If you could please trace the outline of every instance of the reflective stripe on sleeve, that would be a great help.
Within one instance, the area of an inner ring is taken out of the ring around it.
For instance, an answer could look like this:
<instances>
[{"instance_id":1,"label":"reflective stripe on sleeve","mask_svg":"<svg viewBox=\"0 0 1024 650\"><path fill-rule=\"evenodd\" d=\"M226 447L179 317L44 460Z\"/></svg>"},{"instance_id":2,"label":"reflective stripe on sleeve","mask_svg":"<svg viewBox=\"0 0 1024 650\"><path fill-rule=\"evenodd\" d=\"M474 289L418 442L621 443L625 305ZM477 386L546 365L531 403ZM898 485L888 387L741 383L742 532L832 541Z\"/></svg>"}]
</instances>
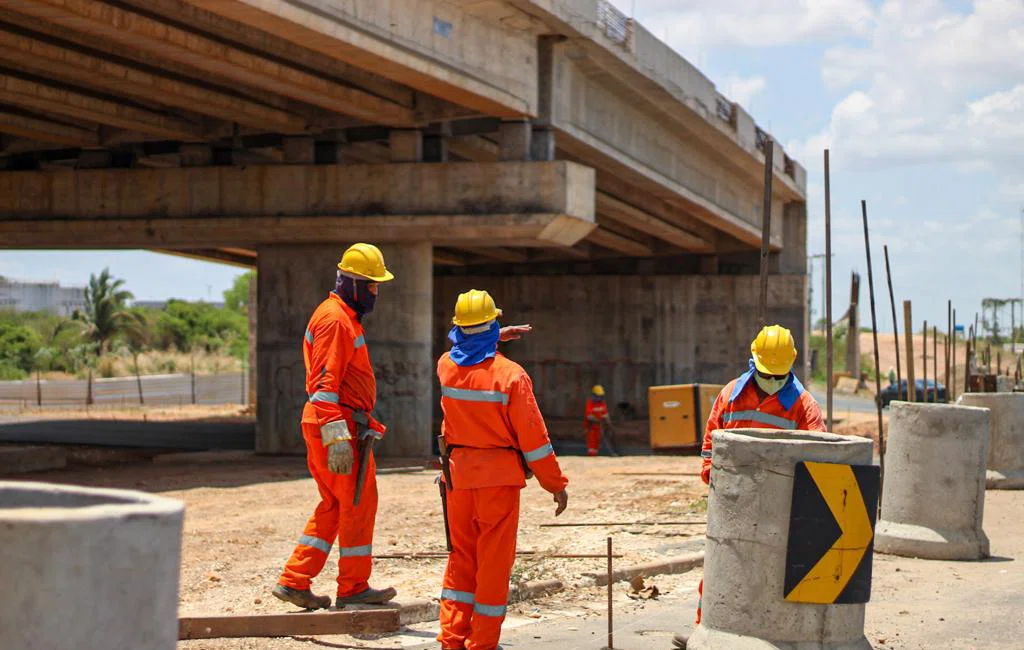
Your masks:
<instances>
[{"instance_id":1,"label":"reflective stripe on sleeve","mask_svg":"<svg viewBox=\"0 0 1024 650\"><path fill-rule=\"evenodd\" d=\"M712 456L712 451L710 450L702 450L700 455L704 458L711 458Z\"/></svg>"},{"instance_id":2,"label":"reflective stripe on sleeve","mask_svg":"<svg viewBox=\"0 0 1024 650\"><path fill-rule=\"evenodd\" d=\"M360 334L354 341L354 349L358 349L364 346L366 342L364 336Z\"/></svg>"},{"instance_id":3,"label":"reflective stripe on sleeve","mask_svg":"<svg viewBox=\"0 0 1024 650\"><path fill-rule=\"evenodd\" d=\"M525 453L524 455L527 462L530 463L538 461L554 453L553 446L549 443L531 451Z\"/></svg>"},{"instance_id":4,"label":"reflective stripe on sleeve","mask_svg":"<svg viewBox=\"0 0 1024 650\"><path fill-rule=\"evenodd\" d=\"M441 599L456 602L472 605L476 604L474 594L467 592L444 588L441 593Z\"/></svg>"},{"instance_id":5,"label":"reflective stripe on sleeve","mask_svg":"<svg viewBox=\"0 0 1024 650\"><path fill-rule=\"evenodd\" d=\"M485 605L477 602L474 606L474 613L491 617L505 617L507 610L507 606L501 605L503 606Z\"/></svg>"},{"instance_id":6,"label":"reflective stripe on sleeve","mask_svg":"<svg viewBox=\"0 0 1024 650\"><path fill-rule=\"evenodd\" d=\"M367 557L372 555L372 544L368 545L353 547L340 547L340 553L341 557Z\"/></svg>"},{"instance_id":7,"label":"reflective stripe on sleeve","mask_svg":"<svg viewBox=\"0 0 1024 650\"><path fill-rule=\"evenodd\" d=\"M317 549L325 553L330 553L332 546L331 542L312 536L304 535L299 538L299 544L309 546Z\"/></svg>"},{"instance_id":8,"label":"reflective stripe on sleeve","mask_svg":"<svg viewBox=\"0 0 1024 650\"><path fill-rule=\"evenodd\" d=\"M727 423L737 421L748 420L784 429L794 429L796 425L796 421L756 411L739 411L735 412L727 412L723 414L723 421Z\"/></svg>"},{"instance_id":9,"label":"reflective stripe on sleeve","mask_svg":"<svg viewBox=\"0 0 1024 650\"><path fill-rule=\"evenodd\" d=\"M307 328L305 331L305 340L311 345L313 345L314 341L312 332Z\"/></svg>"},{"instance_id":10,"label":"reflective stripe on sleeve","mask_svg":"<svg viewBox=\"0 0 1024 650\"><path fill-rule=\"evenodd\" d=\"M509 401L509 396L503 392L455 388L454 387L442 386L441 391L443 397L463 401L497 403L507 405Z\"/></svg>"},{"instance_id":11,"label":"reflective stripe on sleeve","mask_svg":"<svg viewBox=\"0 0 1024 650\"><path fill-rule=\"evenodd\" d=\"M330 391L318 391L309 396L309 401L313 403L324 402L337 404L340 400L338 393Z\"/></svg>"}]
</instances>

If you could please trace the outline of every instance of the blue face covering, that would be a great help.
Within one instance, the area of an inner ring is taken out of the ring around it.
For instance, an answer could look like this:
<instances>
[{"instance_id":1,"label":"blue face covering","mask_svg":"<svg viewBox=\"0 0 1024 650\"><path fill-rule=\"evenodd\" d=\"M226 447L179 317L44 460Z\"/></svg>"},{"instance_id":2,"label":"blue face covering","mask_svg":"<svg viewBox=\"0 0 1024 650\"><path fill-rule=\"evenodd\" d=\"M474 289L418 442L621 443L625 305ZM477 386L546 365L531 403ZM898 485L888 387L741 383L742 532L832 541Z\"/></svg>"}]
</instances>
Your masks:
<instances>
[{"instance_id":1,"label":"blue face covering","mask_svg":"<svg viewBox=\"0 0 1024 650\"><path fill-rule=\"evenodd\" d=\"M500 336L500 325L496 320L491 323L489 328L482 332L467 335L462 328L456 326L451 329L448 337L453 346L450 352L450 359L459 366L468 366L475 365L495 356Z\"/></svg>"},{"instance_id":2,"label":"blue face covering","mask_svg":"<svg viewBox=\"0 0 1024 650\"><path fill-rule=\"evenodd\" d=\"M359 320L365 315L372 312L375 304L376 296L368 289L369 281L356 279L339 274L337 275L335 291L349 307L355 311Z\"/></svg>"}]
</instances>

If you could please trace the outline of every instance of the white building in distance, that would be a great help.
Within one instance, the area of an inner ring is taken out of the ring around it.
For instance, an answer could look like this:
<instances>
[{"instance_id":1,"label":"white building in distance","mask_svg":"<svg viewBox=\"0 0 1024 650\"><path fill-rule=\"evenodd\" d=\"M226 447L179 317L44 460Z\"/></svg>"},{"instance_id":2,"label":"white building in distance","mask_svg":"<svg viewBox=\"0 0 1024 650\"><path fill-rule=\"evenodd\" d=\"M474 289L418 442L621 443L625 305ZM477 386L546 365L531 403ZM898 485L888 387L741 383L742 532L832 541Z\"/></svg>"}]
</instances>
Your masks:
<instances>
[{"instance_id":1,"label":"white building in distance","mask_svg":"<svg viewBox=\"0 0 1024 650\"><path fill-rule=\"evenodd\" d=\"M20 312L33 311L46 311L70 318L75 310L85 308L84 287L62 287L56 282L18 281L0 276L0 310L12 310Z\"/></svg>"}]
</instances>

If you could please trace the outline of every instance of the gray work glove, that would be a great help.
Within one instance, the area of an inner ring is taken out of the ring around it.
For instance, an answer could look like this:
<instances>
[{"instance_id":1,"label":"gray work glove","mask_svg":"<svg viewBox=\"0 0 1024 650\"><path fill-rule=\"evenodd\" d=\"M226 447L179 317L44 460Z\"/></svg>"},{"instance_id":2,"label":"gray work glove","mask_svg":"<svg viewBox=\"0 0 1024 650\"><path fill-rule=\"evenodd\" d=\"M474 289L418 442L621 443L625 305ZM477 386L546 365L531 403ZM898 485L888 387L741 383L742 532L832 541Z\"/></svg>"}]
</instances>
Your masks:
<instances>
[{"instance_id":1,"label":"gray work glove","mask_svg":"<svg viewBox=\"0 0 1024 650\"><path fill-rule=\"evenodd\" d=\"M344 419L321 425L321 437L323 445L327 448L327 462L329 471L335 474L346 475L351 473L354 465L354 455L351 443L351 435Z\"/></svg>"}]
</instances>

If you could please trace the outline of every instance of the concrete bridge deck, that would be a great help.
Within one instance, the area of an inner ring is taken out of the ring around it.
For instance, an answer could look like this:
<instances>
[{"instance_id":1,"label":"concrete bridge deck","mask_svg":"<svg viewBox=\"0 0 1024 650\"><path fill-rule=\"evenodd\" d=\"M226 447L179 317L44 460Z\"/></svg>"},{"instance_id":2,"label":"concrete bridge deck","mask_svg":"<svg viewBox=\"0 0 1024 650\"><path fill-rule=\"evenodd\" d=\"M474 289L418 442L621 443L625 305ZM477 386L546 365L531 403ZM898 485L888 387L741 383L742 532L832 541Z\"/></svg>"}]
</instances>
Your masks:
<instances>
[{"instance_id":1,"label":"concrete bridge deck","mask_svg":"<svg viewBox=\"0 0 1024 650\"><path fill-rule=\"evenodd\" d=\"M626 341L643 341L652 330L675 345L657 361L605 367L619 391L640 402L644 382L716 376L739 362L752 322L738 310L751 293L741 277L756 272L761 235L763 148L770 136L691 64L603 0L0 0L0 248L147 248L260 268L260 427L264 450L294 449L301 367L296 343L307 315L325 290L340 246L359 238L387 244L401 278L373 318L374 358L385 376L380 395L416 443L395 453L413 453L423 446L430 420L435 310L449 310L451 287L498 277L522 277L505 290L532 295L552 275L583 276L581 292L598 292L599 276L659 275L679 285L628 289L694 306L689 323L725 323L723 332L674 334L678 309L667 308L604 331L590 318L594 359L633 358ZM771 238L778 316L802 335L806 327L804 310L806 215L804 168L776 147ZM524 344L525 362L578 361L544 333L533 349ZM434 286L433 275L462 277Z\"/></svg>"}]
</instances>

